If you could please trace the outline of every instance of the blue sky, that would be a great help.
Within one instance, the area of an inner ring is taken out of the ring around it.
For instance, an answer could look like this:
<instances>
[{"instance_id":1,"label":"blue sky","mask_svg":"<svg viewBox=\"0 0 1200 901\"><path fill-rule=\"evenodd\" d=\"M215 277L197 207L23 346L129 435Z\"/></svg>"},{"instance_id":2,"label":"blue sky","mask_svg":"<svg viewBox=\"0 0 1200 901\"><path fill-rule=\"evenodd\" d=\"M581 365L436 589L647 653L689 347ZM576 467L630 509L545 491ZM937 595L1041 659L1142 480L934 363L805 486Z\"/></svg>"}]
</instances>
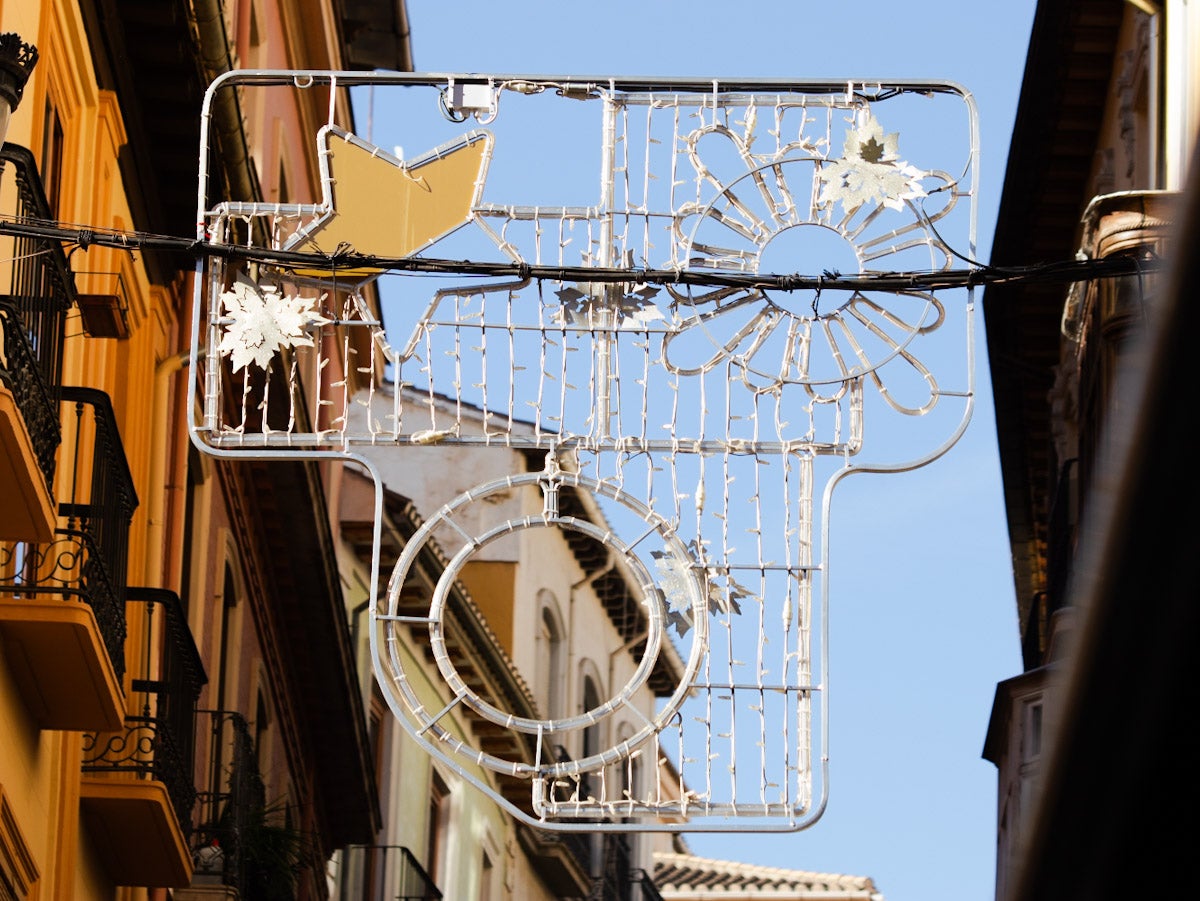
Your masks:
<instances>
[{"instance_id":1,"label":"blue sky","mask_svg":"<svg viewBox=\"0 0 1200 901\"><path fill-rule=\"evenodd\" d=\"M964 437L945 457L916 472L849 479L837 491L831 573L831 772L828 810L814 826L793 834L687 836L695 854L773 866L870 876L888 901L983 901L994 896L996 770L980 757L995 683L1020 671L1016 613L981 318L978 325L976 412ZM577 75L642 75L953 81L971 91L978 108L981 134L978 256L988 257L1034 6L1033 0L973 5L942 0L905 5L879 2L811 3L802 0L724 4L702 0L614 0L600 5L530 0L520 4L408 0L416 71Z\"/></svg>"}]
</instances>

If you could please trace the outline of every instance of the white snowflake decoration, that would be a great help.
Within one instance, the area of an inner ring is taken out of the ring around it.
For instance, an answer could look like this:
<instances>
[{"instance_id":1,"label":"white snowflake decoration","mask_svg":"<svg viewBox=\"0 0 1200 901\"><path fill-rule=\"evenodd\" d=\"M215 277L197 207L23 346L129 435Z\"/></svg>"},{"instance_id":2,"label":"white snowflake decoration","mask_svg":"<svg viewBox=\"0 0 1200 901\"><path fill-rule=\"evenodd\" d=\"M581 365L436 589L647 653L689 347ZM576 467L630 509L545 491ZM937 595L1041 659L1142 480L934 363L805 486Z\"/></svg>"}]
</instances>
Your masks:
<instances>
[{"instance_id":1,"label":"white snowflake decoration","mask_svg":"<svg viewBox=\"0 0 1200 901\"><path fill-rule=\"evenodd\" d=\"M277 286L267 285L260 291L257 286L239 281L221 295L225 332L218 348L220 355L232 357L233 372L237 372L252 363L264 370L268 369L271 361L280 350L302 346L313 347L314 341L306 332L311 327L327 323L313 308L318 299L281 295Z\"/></svg>"},{"instance_id":2,"label":"white snowflake decoration","mask_svg":"<svg viewBox=\"0 0 1200 901\"><path fill-rule=\"evenodd\" d=\"M925 196L919 180L926 174L899 158L898 133L885 134L873 115L868 112L863 114L858 124L847 129L843 158L829 163L818 172L816 177L823 185L819 200L821 204L841 202L848 215L865 203L874 201L900 211L906 201Z\"/></svg>"},{"instance_id":3,"label":"white snowflake decoration","mask_svg":"<svg viewBox=\"0 0 1200 901\"><path fill-rule=\"evenodd\" d=\"M684 635L692 626L689 610L691 605L690 589L691 577L689 564L669 554L652 551L660 587L667 604L667 613L668 623L674 626L680 636Z\"/></svg>"}]
</instances>

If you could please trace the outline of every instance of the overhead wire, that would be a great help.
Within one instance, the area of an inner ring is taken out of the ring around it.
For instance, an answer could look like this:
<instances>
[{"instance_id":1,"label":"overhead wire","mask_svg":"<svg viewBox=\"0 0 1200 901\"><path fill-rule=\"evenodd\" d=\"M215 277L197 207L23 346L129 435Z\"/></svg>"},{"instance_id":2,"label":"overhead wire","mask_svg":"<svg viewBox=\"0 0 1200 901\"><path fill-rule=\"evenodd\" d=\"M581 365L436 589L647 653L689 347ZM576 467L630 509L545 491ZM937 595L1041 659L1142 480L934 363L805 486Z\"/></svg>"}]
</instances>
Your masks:
<instances>
[{"instance_id":1,"label":"overhead wire","mask_svg":"<svg viewBox=\"0 0 1200 901\"><path fill-rule=\"evenodd\" d=\"M835 291L938 291L995 284L1064 283L1147 274L1163 266L1165 261L1155 255L1076 259L1003 267L981 264L950 252L971 265L962 269L899 271L845 275L830 270L814 276L797 273L744 273L702 269L601 267L459 260L419 256L396 257L359 253L343 245L333 252L281 250L229 244L143 232L66 225L46 220L0 218L0 235L61 241L70 250L101 246L127 251L148 250L184 253L198 258L215 257L288 269L328 269L332 277L340 270L378 270L382 273L494 277L505 276L569 282L667 284L786 291L806 290Z\"/></svg>"}]
</instances>

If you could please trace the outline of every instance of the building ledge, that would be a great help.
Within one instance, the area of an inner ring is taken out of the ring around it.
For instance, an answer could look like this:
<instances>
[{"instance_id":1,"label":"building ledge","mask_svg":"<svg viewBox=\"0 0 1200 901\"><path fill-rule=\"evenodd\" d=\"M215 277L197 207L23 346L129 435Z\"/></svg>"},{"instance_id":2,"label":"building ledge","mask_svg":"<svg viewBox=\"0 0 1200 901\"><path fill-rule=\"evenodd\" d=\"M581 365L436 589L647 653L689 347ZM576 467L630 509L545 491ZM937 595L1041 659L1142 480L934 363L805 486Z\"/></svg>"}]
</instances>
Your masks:
<instances>
[{"instance_id":1,"label":"building ledge","mask_svg":"<svg viewBox=\"0 0 1200 901\"><path fill-rule=\"evenodd\" d=\"M47 542L53 538L56 520L54 503L14 396L8 388L0 383L0 540Z\"/></svg>"},{"instance_id":2,"label":"building ledge","mask_svg":"<svg viewBox=\"0 0 1200 901\"><path fill-rule=\"evenodd\" d=\"M170 888L187 887L191 881L192 863L187 844L165 785L159 781L85 774L81 782L81 811L91 839L111 878L117 885Z\"/></svg>"},{"instance_id":3,"label":"building ledge","mask_svg":"<svg viewBox=\"0 0 1200 901\"><path fill-rule=\"evenodd\" d=\"M235 887L215 884L207 885L197 883L185 889L178 889L171 893L173 901L239 901L239 896ZM196 877L198 879L215 877Z\"/></svg>"},{"instance_id":4,"label":"building ledge","mask_svg":"<svg viewBox=\"0 0 1200 901\"><path fill-rule=\"evenodd\" d=\"M558 897L583 897L588 894L592 882L589 870L591 833L543 830L518 823L517 834L520 845L531 862L535 871L549 889Z\"/></svg>"},{"instance_id":5,"label":"building ledge","mask_svg":"<svg viewBox=\"0 0 1200 901\"><path fill-rule=\"evenodd\" d=\"M0 632L6 660L31 715L41 728L77 731L117 731L124 724L123 693L91 607L81 602L45 599L24 599L0 592Z\"/></svg>"}]
</instances>

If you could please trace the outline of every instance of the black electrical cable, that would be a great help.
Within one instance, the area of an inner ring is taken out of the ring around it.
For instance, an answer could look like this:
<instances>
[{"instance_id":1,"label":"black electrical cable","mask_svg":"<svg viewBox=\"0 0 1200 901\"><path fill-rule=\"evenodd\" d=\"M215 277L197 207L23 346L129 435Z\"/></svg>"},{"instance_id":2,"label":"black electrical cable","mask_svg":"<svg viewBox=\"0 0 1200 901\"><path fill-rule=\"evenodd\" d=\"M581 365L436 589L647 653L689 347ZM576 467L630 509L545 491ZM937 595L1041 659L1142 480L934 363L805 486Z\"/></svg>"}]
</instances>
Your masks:
<instances>
[{"instance_id":1,"label":"black electrical cable","mask_svg":"<svg viewBox=\"0 0 1200 901\"><path fill-rule=\"evenodd\" d=\"M396 273L525 278L603 283L627 283L633 281L650 284L740 288L745 290L888 291L937 291L984 285L1047 282L1065 283L1144 274L1162 267L1163 261L1156 257L1112 257L1101 260L1071 260L1018 267L994 267L973 263L968 269L874 273L847 276L828 271L819 275L742 273L674 268L636 270L582 266L536 265L523 262L483 262L425 257L390 257L357 253L343 244L333 252L273 250L154 234L67 226L35 220L0 220L0 235L61 241L77 250L100 245L123 250L160 250L186 253L197 258L213 257L271 266L283 270L327 270L333 278L340 271L368 269ZM948 248L958 259L966 259Z\"/></svg>"}]
</instances>

